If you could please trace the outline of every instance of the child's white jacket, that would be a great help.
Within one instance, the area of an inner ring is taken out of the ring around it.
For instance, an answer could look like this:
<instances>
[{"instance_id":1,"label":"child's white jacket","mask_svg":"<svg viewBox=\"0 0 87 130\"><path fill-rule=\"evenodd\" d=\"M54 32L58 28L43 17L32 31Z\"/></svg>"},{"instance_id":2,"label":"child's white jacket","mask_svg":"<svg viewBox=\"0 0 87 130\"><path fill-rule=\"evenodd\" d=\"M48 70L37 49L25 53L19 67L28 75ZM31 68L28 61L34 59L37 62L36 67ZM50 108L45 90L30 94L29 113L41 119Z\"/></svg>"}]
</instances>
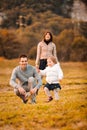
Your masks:
<instances>
[{"instance_id":1,"label":"child's white jacket","mask_svg":"<svg viewBox=\"0 0 87 130\"><path fill-rule=\"evenodd\" d=\"M46 76L46 79L47 83L51 84L54 83L59 83L59 79L60 81L63 77L63 72L61 68L59 63L56 64L51 67L47 66L49 67L45 67L47 68L43 70L40 70L40 74Z\"/></svg>"}]
</instances>

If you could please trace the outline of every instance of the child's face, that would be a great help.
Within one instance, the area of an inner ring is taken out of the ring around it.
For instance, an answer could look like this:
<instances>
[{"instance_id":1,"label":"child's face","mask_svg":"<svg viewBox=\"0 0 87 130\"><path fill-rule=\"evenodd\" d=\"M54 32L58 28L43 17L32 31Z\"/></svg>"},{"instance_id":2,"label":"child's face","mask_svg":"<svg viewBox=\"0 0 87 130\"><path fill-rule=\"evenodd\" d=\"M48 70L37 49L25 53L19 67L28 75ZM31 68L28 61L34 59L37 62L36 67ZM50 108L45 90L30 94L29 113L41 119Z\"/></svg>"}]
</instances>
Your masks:
<instances>
[{"instance_id":1,"label":"child's face","mask_svg":"<svg viewBox=\"0 0 87 130\"><path fill-rule=\"evenodd\" d=\"M49 57L47 60L47 65L51 67L55 64L54 63Z\"/></svg>"}]
</instances>

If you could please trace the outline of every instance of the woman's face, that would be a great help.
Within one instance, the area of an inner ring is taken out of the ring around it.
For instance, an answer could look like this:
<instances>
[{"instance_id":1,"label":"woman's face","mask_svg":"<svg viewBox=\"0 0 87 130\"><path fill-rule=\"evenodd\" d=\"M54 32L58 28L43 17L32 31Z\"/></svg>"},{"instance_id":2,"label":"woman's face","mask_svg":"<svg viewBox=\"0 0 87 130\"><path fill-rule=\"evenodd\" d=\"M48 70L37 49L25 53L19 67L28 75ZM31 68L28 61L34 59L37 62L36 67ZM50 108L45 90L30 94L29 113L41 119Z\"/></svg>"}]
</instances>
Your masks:
<instances>
[{"instance_id":1,"label":"woman's face","mask_svg":"<svg viewBox=\"0 0 87 130\"><path fill-rule=\"evenodd\" d=\"M49 33L48 32L45 36L45 40L49 40L51 37Z\"/></svg>"}]
</instances>

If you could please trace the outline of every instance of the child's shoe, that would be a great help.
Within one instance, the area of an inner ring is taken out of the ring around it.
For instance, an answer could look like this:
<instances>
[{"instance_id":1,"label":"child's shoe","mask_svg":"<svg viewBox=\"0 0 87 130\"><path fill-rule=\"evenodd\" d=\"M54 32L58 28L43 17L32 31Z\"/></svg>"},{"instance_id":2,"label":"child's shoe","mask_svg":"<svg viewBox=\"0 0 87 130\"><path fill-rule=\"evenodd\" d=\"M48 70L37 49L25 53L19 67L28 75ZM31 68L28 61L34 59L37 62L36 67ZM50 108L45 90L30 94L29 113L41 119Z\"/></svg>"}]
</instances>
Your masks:
<instances>
[{"instance_id":1,"label":"child's shoe","mask_svg":"<svg viewBox=\"0 0 87 130\"><path fill-rule=\"evenodd\" d=\"M47 101L48 102L52 101L53 99L51 95Z\"/></svg>"}]
</instances>

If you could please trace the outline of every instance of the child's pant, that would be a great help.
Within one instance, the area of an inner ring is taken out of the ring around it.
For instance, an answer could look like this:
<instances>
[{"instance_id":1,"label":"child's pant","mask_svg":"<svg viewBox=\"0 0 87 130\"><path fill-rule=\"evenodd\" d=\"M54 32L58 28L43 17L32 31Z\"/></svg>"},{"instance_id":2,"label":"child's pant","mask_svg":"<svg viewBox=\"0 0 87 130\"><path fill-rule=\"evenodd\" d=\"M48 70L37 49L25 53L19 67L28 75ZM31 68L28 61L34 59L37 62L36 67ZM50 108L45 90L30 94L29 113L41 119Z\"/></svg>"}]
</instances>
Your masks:
<instances>
[{"instance_id":1,"label":"child's pant","mask_svg":"<svg viewBox=\"0 0 87 130\"><path fill-rule=\"evenodd\" d=\"M55 100L59 100L58 89L59 88L57 88L53 90L54 92L54 96ZM48 88L46 86L44 89L45 93L48 97L52 96Z\"/></svg>"}]
</instances>

